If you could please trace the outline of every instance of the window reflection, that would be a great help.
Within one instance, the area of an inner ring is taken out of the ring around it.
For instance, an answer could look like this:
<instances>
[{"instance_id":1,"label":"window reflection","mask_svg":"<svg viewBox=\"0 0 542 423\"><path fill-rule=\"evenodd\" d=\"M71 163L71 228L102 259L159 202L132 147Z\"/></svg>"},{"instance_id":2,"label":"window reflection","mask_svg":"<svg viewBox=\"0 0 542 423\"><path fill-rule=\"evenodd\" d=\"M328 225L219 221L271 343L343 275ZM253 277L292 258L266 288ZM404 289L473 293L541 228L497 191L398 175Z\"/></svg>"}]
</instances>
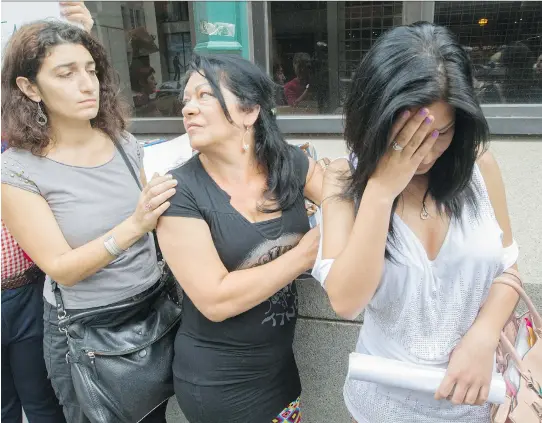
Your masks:
<instances>
[{"instance_id":1,"label":"window reflection","mask_svg":"<svg viewBox=\"0 0 542 423\"><path fill-rule=\"evenodd\" d=\"M273 64L273 77L278 86L276 96L279 113L286 114L318 114L341 113L341 106L350 86L352 73L364 54L381 34L394 26L402 24L402 2L378 1L369 3L360 1L338 2L309 1L300 3L271 2L271 22L273 46L272 60ZM338 63L329 63L329 52L331 48L338 53ZM333 92L330 87L338 86L339 92ZM327 28L331 23L333 28Z\"/></svg>"},{"instance_id":2,"label":"window reflection","mask_svg":"<svg viewBox=\"0 0 542 423\"><path fill-rule=\"evenodd\" d=\"M119 75L122 92L125 99L133 108L134 117L161 117L180 116L180 105L178 99L181 88L180 84L181 76L185 73L192 54L192 42L190 34L189 3L176 1L147 2L143 1L91 1L86 3L95 21L94 32L107 49Z\"/></svg>"},{"instance_id":3,"label":"window reflection","mask_svg":"<svg viewBox=\"0 0 542 423\"><path fill-rule=\"evenodd\" d=\"M276 85L275 98L279 114L318 114L341 113L344 100L350 88L353 71L380 35L403 22L403 1L343 1L339 2L311 1L298 2L274 1L266 3L265 25L253 25L254 37L265 41L265 47L258 52L260 62L267 66ZM87 5L95 20L94 32L105 46L119 75L123 95L133 107L135 117L160 117L181 116L180 96L182 78L190 61L194 42L191 33L194 29L190 11L199 2L173 1L87 1ZM470 54L474 67L474 83L483 103L542 103L542 2L475 2L450 2L436 1L435 6L435 23L447 26L458 35L460 42ZM240 31L246 23L237 22Z\"/></svg>"},{"instance_id":4,"label":"window reflection","mask_svg":"<svg viewBox=\"0 0 542 423\"><path fill-rule=\"evenodd\" d=\"M542 79L539 66L539 59L542 52L542 2L477 2L473 1L461 2L447 2L437 1L435 5L435 22L448 27L456 34L469 53L474 67L474 83L482 103L542 103Z\"/></svg>"}]
</instances>

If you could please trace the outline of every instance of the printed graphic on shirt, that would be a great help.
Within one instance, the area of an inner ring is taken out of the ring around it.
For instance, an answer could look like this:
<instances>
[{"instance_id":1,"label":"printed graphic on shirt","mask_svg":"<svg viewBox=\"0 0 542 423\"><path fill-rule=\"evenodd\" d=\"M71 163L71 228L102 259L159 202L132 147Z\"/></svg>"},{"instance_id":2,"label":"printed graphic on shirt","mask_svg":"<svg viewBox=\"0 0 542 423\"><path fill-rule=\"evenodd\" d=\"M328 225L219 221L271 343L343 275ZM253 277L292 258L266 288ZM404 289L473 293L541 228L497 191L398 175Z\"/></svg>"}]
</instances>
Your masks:
<instances>
[{"instance_id":1,"label":"printed graphic on shirt","mask_svg":"<svg viewBox=\"0 0 542 423\"><path fill-rule=\"evenodd\" d=\"M267 301L268 308L262 321L262 325L282 326L289 322L297 315L298 307L298 296L293 284L289 284L271 297ZM249 253L238 269L248 269L268 263L295 247L299 242L303 235L291 233L282 236L275 240L266 240L260 244Z\"/></svg>"}]
</instances>

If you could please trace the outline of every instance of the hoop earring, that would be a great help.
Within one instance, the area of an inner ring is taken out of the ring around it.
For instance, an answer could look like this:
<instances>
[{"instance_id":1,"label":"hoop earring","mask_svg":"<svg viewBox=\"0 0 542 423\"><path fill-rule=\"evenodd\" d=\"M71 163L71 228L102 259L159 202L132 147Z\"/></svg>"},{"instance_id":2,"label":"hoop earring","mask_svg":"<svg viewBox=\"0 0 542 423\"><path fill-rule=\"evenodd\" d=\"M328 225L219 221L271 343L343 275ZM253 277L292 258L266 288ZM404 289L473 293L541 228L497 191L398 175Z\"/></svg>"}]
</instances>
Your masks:
<instances>
[{"instance_id":1,"label":"hoop earring","mask_svg":"<svg viewBox=\"0 0 542 423\"><path fill-rule=\"evenodd\" d=\"M244 152L247 152L249 148L249 146L246 142L245 144L245 138L250 128L251 127L246 127L246 129L243 135L242 140L242 148Z\"/></svg>"},{"instance_id":2,"label":"hoop earring","mask_svg":"<svg viewBox=\"0 0 542 423\"><path fill-rule=\"evenodd\" d=\"M47 117L43 111L41 107L39 101L37 104L37 115L36 119L37 123L41 126L45 126L48 122L48 118Z\"/></svg>"}]
</instances>

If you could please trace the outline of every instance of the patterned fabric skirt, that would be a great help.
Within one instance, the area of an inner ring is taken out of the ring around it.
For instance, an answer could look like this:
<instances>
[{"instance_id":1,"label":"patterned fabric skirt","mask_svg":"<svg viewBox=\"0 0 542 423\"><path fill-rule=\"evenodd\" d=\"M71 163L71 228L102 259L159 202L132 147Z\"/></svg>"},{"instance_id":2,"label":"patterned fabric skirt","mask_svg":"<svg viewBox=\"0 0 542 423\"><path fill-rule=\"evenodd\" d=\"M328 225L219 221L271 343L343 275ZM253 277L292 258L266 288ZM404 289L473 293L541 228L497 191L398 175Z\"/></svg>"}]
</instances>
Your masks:
<instances>
[{"instance_id":1,"label":"patterned fabric skirt","mask_svg":"<svg viewBox=\"0 0 542 423\"><path fill-rule=\"evenodd\" d=\"M298 397L295 401L291 402L288 407L285 408L277 417L273 419L271 423L302 423L302 417L300 407L300 398Z\"/></svg>"}]
</instances>

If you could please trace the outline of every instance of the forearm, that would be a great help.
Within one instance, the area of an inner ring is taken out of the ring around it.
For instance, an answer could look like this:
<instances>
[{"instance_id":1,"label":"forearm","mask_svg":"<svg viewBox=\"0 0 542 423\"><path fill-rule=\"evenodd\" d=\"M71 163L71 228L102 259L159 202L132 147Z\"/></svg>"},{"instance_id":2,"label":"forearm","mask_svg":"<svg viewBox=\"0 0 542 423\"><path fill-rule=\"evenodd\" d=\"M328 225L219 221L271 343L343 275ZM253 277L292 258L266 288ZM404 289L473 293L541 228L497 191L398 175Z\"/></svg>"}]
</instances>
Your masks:
<instances>
[{"instance_id":1,"label":"forearm","mask_svg":"<svg viewBox=\"0 0 542 423\"><path fill-rule=\"evenodd\" d=\"M340 254L336 257L325 282L328 295L335 311L344 318L354 318L369 302L377 288L381 278L385 257L385 251L393 200L383 197L378 187L369 183L363 195L353 228L346 245ZM326 205L324 201L324 215L327 213L325 209Z\"/></svg>"},{"instance_id":2,"label":"forearm","mask_svg":"<svg viewBox=\"0 0 542 423\"><path fill-rule=\"evenodd\" d=\"M221 321L240 314L258 305L289 284L302 273L307 270L306 258L302 256L303 252L296 247L277 258L266 264L248 269L230 272L222 279L217 288L213 303L209 308L209 314L214 321Z\"/></svg>"},{"instance_id":3,"label":"forearm","mask_svg":"<svg viewBox=\"0 0 542 423\"><path fill-rule=\"evenodd\" d=\"M62 254L53 261L50 265L46 265L44 269L53 280L62 285L72 286L85 279L91 276L106 266L115 259L115 256L111 255L105 247L104 242L108 236L113 235L116 243L121 249L126 250L141 238L143 234L137 228L130 217L102 236L80 247L68 251Z\"/></svg>"},{"instance_id":4,"label":"forearm","mask_svg":"<svg viewBox=\"0 0 542 423\"><path fill-rule=\"evenodd\" d=\"M516 291L507 285L494 283L489 290L488 296L477 317L472 327L475 330L481 329L492 336L495 342L498 342L500 334L506 323L512 314L517 304L519 297Z\"/></svg>"}]
</instances>

